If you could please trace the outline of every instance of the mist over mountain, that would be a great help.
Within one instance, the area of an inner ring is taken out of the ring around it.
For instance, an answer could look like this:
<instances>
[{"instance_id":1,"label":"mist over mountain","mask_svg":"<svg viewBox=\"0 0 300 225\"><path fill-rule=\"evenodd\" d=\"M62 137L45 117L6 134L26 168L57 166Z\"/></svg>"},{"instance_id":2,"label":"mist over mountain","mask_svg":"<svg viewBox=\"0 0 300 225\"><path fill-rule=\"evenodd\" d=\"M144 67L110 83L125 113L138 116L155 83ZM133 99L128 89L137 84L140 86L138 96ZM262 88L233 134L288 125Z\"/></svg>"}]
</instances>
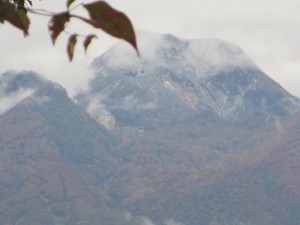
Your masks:
<instances>
[{"instance_id":1,"label":"mist over mountain","mask_svg":"<svg viewBox=\"0 0 300 225\"><path fill-rule=\"evenodd\" d=\"M74 100L69 98L65 89L58 84L47 80L32 72L10 72L0 75L0 101L2 109L0 116L0 220L2 224L17 225L96 225L100 224L135 225L298 225L300 221L300 166L300 100L291 95L259 69L249 57L238 46L219 39L184 40L169 34L163 35L143 32L138 35L140 56L125 43L118 44L93 61L95 75L87 90L78 94Z\"/></svg>"},{"instance_id":2,"label":"mist over mountain","mask_svg":"<svg viewBox=\"0 0 300 225\"><path fill-rule=\"evenodd\" d=\"M205 121L210 117L228 119L246 118L256 113L263 114L268 117L284 116L299 110L299 100L289 94L278 84L265 75L240 48L232 44L218 39L186 40L179 39L169 34L165 35L142 33L139 46L141 53L140 57L125 43L118 44L101 56L93 61L96 76L91 82L91 87L89 91L78 97L80 103L103 124L110 126L117 124L128 126L148 128L168 124L184 122L201 117L200 114L206 114Z\"/></svg>"},{"instance_id":3,"label":"mist over mountain","mask_svg":"<svg viewBox=\"0 0 300 225\"><path fill-rule=\"evenodd\" d=\"M47 82L44 78L36 74L29 72L25 72L21 74L14 71L9 71L1 75L0 80L0 114L4 113L18 103L18 102L32 94L33 92Z\"/></svg>"}]
</instances>

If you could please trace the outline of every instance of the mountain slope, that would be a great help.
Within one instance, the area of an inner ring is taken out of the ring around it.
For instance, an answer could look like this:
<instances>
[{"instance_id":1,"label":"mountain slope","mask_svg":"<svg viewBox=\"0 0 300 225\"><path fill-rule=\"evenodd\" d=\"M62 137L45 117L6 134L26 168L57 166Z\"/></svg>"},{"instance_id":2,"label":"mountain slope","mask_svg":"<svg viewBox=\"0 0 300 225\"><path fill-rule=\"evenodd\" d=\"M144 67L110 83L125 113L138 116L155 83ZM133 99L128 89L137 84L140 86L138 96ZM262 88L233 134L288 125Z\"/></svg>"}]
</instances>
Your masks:
<instances>
[{"instance_id":1,"label":"mountain slope","mask_svg":"<svg viewBox=\"0 0 300 225\"><path fill-rule=\"evenodd\" d=\"M103 220L107 224L126 224L123 214L113 209L110 205L109 200L102 191L104 180L109 179L109 175L114 167L114 159L111 150L116 141L108 133L105 128L101 127L69 99L65 90L57 84L47 81L31 95L20 102L14 107L0 116L0 147L1 151L0 164L0 189L0 219L2 224L16 224L20 225L45 224L57 225L62 224L97 224ZM27 74L23 74L22 78L26 78Z\"/></svg>"},{"instance_id":2,"label":"mountain slope","mask_svg":"<svg viewBox=\"0 0 300 225\"><path fill-rule=\"evenodd\" d=\"M236 224L263 225L267 224L288 225L297 225L300 221L299 201L298 194L299 190L296 163L299 159L299 130L295 127L299 126L299 100L291 95L254 65L241 49L229 43L217 39L199 40L182 40L170 35L146 35L146 42L141 44L141 58L137 58L132 50L123 45L117 45L94 61L95 76L91 83L90 90L77 96L77 100L99 123L104 125L122 137L122 142L116 148L122 163L112 176L112 180L107 194L120 205L120 209L126 209L134 215L145 216L155 224L168 224L215 225ZM282 173L286 175L278 177Z\"/></svg>"},{"instance_id":3,"label":"mountain slope","mask_svg":"<svg viewBox=\"0 0 300 225\"><path fill-rule=\"evenodd\" d=\"M122 224L146 225L300 225L300 166L300 119L299 100L288 93L279 85L263 73L238 46L216 39L194 40L183 40L173 36L144 33L140 43L141 57L137 58L134 51L128 46L122 44L114 47L94 61L95 75L89 90L77 96L76 103L69 99L64 89L58 85L49 81L36 82L40 78L27 76L23 77L16 74L4 82L1 89L2 99L13 95L6 92L8 86L17 86L12 93L33 87L30 92L23 94L0 117L0 219L4 224L23 225L74 225Z\"/></svg>"}]
</instances>

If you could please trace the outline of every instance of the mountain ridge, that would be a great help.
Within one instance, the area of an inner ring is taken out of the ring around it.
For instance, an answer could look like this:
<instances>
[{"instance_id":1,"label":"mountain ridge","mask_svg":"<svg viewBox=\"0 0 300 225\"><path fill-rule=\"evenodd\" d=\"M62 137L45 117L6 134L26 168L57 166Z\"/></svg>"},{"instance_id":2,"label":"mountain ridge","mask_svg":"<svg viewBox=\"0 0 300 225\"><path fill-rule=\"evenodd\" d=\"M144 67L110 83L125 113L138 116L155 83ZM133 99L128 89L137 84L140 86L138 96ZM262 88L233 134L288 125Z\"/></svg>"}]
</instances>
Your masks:
<instances>
[{"instance_id":1,"label":"mountain ridge","mask_svg":"<svg viewBox=\"0 0 300 225\"><path fill-rule=\"evenodd\" d=\"M128 224L123 218L122 213L109 207L107 201L101 197L101 190L96 183L106 180L115 164L111 149L116 143L116 139L90 117L84 110L80 108L69 98L65 89L58 84L48 81L30 95L22 100L9 110L0 116L0 147L1 151L0 168L1 189L0 196L0 217L1 223L15 225L45 224L49 225L66 224L81 224L87 221L94 224L105 217L107 224ZM81 214L85 210L89 213L85 216L81 215L78 219L77 213ZM23 73L24 78L29 75ZM99 190L95 191L96 186Z\"/></svg>"},{"instance_id":2,"label":"mountain ridge","mask_svg":"<svg viewBox=\"0 0 300 225\"><path fill-rule=\"evenodd\" d=\"M39 86L32 75L21 73L17 80L12 79L3 86L13 86L11 94L28 87L35 91L23 95L11 109L0 115L0 221L9 225L96 225L100 224L115 225L264 225L298 225L300 221L300 182L299 178L300 142L299 100L286 92L281 86L274 82L255 66L235 65L199 71L183 57L187 42L168 35L167 42L158 52L165 60L152 60L143 57L134 62L125 64L115 61L113 65L101 57L95 61L95 77L91 82L90 89L78 95L75 101L69 98L65 89L56 83L48 82ZM242 51L231 46L232 53L240 55ZM106 56L117 54L117 48L113 52L107 51ZM149 55L154 56L155 49L149 49ZM127 50L121 53L129 56ZM214 44L223 42L214 40ZM160 40L161 36L153 35ZM129 60L131 56L123 59Z\"/></svg>"},{"instance_id":3,"label":"mountain ridge","mask_svg":"<svg viewBox=\"0 0 300 225\"><path fill-rule=\"evenodd\" d=\"M79 104L87 109L92 106L94 110L97 104L103 113L103 124L110 128L119 121L124 121L124 114L127 118L136 117L135 112L142 114L165 114L172 115L172 107L185 109L189 115L191 111L214 115L225 119L247 117L258 111L276 117L291 114L300 110L299 100L288 93L277 83L271 79L257 67L247 55L238 46L216 39L192 40L179 39L171 35L155 35L149 38L144 33L145 40L141 39L141 56L139 57L126 44L121 43L113 47L103 55L95 59L92 65L96 75L92 80L89 90L78 95ZM156 120L153 118L145 116L145 120ZM176 121L177 115L171 118ZM110 125L106 124L106 120L110 121ZM96 112L98 116L102 112ZM144 126L135 124L134 126ZM118 112L119 108L122 112ZM94 112L90 112L92 116ZM176 113L184 114L183 112Z\"/></svg>"}]
</instances>

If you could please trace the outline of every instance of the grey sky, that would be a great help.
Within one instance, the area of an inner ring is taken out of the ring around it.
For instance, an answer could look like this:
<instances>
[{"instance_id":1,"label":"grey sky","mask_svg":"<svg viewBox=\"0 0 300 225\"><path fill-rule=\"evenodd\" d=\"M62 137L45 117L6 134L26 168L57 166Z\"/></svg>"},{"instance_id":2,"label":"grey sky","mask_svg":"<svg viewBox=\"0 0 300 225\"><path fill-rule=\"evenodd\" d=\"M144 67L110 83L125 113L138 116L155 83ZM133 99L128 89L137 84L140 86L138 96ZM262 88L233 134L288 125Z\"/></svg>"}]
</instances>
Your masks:
<instances>
[{"instance_id":1,"label":"grey sky","mask_svg":"<svg viewBox=\"0 0 300 225\"><path fill-rule=\"evenodd\" d=\"M191 0L174 0L170 1L148 0L128 0L124 1L110 0L108 2L128 15L132 21L135 28L145 30L162 33L171 33L183 38L203 38L214 37L227 40L240 46L256 63L259 67L294 95L300 96L300 0L203 0L199 1ZM66 37L59 37L56 47L52 46L47 29L47 18L35 17L30 32L31 36L24 39L22 33L7 25L0 27L0 39L1 43L0 54L0 72L10 69L20 70L25 69L32 69L67 87L71 94L75 92L77 88L81 88L86 85L87 79L91 77L91 72L86 69L93 58L100 55L107 48L117 41L100 32L98 34L99 40L93 43L86 57L80 45L76 50L77 52L73 63L69 64L65 51ZM60 9L65 5L65 0L44 0L40 2L38 0L35 5L40 8L50 7L52 9ZM80 24L70 25L79 28L80 32L89 29Z\"/></svg>"}]
</instances>

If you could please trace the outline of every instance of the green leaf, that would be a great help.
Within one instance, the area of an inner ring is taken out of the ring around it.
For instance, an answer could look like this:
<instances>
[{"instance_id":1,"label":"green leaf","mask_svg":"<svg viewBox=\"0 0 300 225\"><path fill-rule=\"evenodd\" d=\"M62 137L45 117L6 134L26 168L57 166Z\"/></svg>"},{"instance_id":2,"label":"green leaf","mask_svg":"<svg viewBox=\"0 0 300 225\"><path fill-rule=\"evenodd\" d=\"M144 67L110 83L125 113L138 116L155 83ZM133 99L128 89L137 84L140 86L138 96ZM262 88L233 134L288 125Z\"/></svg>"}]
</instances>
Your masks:
<instances>
[{"instance_id":1,"label":"green leaf","mask_svg":"<svg viewBox=\"0 0 300 225\"><path fill-rule=\"evenodd\" d=\"M9 1L1 0L0 1L0 23L5 23L3 22L7 21L16 27L23 31L23 32L26 37L29 33L28 33L30 22L30 21L24 10L17 10L14 4L10 3Z\"/></svg>"},{"instance_id":2,"label":"green leaf","mask_svg":"<svg viewBox=\"0 0 300 225\"><path fill-rule=\"evenodd\" d=\"M67 0L67 8L70 8L71 4L77 0Z\"/></svg>"},{"instance_id":3,"label":"green leaf","mask_svg":"<svg viewBox=\"0 0 300 225\"><path fill-rule=\"evenodd\" d=\"M71 35L68 41L67 48L67 52L69 59L69 61L72 61L74 54L75 46L77 42L77 36L78 35L74 34L72 35Z\"/></svg>"},{"instance_id":4,"label":"green leaf","mask_svg":"<svg viewBox=\"0 0 300 225\"><path fill-rule=\"evenodd\" d=\"M91 19L89 23L93 26L101 29L111 35L117 38L123 39L129 43L138 51L137 46L135 34L132 24L128 17L123 13L114 9L104 1L99 1L89 4L85 4L84 7L88 12Z\"/></svg>"},{"instance_id":5,"label":"green leaf","mask_svg":"<svg viewBox=\"0 0 300 225\"><path fill-rule=\"evenodd\" d=\"M57 38L60 34L65 28L67 21L68 23L70 19L70 15L69 12L65 12L57 14L56 14L50 19L48 27L53 44L55 44Z\"/></svg>"},{"instance_id":6,"label":"green leaf","mask_svg":"<svg viewBox=\"0 0 300 225\"><path fill-rule=\"evenodd\" d=\"M85 52L87 52L87 50L93 39L97 38L97 36L93 34L88 35L85 39L83 44L84 46Z\"/></svg>"}]
</instances>

